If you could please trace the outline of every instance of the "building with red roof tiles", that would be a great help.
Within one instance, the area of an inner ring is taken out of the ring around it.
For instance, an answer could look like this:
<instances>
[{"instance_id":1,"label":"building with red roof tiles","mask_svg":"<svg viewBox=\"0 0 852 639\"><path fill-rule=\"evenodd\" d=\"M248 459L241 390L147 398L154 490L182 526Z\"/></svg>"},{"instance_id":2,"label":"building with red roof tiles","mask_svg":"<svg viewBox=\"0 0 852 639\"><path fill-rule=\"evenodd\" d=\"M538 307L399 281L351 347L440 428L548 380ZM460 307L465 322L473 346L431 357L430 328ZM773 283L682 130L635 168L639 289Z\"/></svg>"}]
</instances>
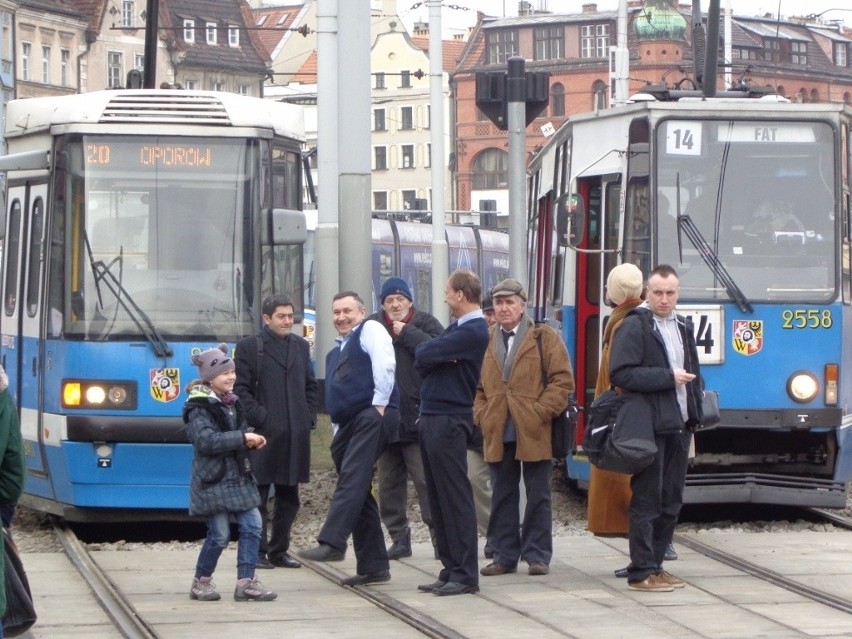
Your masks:
<instances>
[{"instance_id":1,"label":"building with red roof tiles","mask_svg":"<svg viewBox=\"0 0 852 639\"><path fill-rule=\"evenodd\" d=\"M127 86L129 72L144 69L147 0L19 0L14 13L16 51L15 58L17 98L91 91ZM256 33L246 27L253 18L245 0L159 0L155 84L179 85L189 88L220 90L261 96L263 80L269 75L268 56Z\"/></svg>"}]
</instances>

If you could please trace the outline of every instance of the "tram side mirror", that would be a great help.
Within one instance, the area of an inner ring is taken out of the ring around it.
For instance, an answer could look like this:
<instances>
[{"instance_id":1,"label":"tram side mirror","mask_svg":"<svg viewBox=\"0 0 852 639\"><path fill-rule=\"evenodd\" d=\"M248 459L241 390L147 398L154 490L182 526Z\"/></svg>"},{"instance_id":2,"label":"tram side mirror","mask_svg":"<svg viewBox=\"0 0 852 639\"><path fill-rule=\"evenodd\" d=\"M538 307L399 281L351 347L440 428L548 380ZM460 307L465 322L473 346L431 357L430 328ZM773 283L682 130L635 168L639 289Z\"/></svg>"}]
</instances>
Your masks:
<instances>
[{"instance_id":1,"label":"tram side mirror","mask_svg":"<svg viewBox=\"0 0 852 639\"><path fill-rule=\"evenodd\" d=\"M264 213L267 223L263 226L266 230L262 239L263 243L268 245L303 244L307 241L307 226L304 211L285 209L266 209Z\"/></svg>"},{"instance_id":2,"label":"tram side mirror","mask_svg":"<svg viewBox=\"0 0 852 639\"><path fill-rule=\"evenodd\" d=\"M565 247L577 247L584 239L586 213L584 203L581 197L575 193L565 193L557 200L555 217L559 245Z\"/></svg>"}]
</instances>

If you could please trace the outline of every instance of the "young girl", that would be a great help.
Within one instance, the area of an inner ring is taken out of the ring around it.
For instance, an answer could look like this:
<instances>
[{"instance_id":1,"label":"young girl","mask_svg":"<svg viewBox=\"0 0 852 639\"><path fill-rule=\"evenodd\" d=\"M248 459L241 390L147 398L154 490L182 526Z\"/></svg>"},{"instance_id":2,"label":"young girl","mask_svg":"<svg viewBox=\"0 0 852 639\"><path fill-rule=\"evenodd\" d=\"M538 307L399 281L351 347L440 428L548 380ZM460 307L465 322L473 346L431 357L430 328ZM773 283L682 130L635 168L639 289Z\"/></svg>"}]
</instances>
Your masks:
<instances>
[{"instance_id":1,"label":"young girl","mask_svg":"<svg viewBox=\"0 0 852 639\"><path fill-rule=\"evenodd\" d=\"M249 430L236 395L232 391L236 378L234 361L228 354L227 344L221 344L217 347L192 356L192 363L198 367L201 379L191 383L187 389L189 396L183 410L183 418L188 427L188 436L194 447L190 495L189 515L206 516L207 534L199 555L190 594L191 599L205 601L219 600L212 577L220 555L230 542L230 515L234 514L239 530L237 557L237 581L233 598L238 601L272 601L278 594L266 589L255 577L261 529L261 518L258 508L260 497L251 472L247 449L264 447L266 441L264 437Z\"/></svg>"}]
</instances>

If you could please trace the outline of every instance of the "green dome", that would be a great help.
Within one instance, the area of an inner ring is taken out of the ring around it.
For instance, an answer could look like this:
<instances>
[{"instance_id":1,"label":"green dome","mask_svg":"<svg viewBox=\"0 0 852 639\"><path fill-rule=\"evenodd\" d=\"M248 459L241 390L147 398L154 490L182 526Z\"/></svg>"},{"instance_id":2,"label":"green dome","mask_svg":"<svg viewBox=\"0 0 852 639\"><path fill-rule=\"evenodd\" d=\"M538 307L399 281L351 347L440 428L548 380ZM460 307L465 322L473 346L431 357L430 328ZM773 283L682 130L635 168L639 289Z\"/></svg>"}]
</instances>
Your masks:
<instances>
[{"instance_id":1,"label":"green dome","mask_svg":"<svg viewBox=\"0 0 852 639\"><path fill-rule=\"evenodd\" d=\"M641 40L684 40L687 27L687 20L665 0L646 0L643 10L635 14L633 24L635 34Z\"/></svg>"}]
</instances>

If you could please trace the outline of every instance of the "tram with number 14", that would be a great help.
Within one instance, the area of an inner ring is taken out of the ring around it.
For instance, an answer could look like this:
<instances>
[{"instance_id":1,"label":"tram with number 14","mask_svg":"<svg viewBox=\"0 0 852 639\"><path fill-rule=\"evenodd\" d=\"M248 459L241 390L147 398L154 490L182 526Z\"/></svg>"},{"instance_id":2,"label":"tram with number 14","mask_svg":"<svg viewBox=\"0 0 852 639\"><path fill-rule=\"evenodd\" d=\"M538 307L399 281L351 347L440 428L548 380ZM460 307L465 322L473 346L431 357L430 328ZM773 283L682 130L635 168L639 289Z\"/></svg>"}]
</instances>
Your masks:
<instances>
[{"instance_id":1,"label":"tram with number 14","mask_svg":"<svg viewBox=\"0 0 852 639\"><path fill-rule=\"evenodd\" d=\"M852 349L848 343L852 318L852 273L850 269L852 169L852 109L841 104L796 104L766 92L705 98L666 90L644 94L635 103L569 119L533 160L528 170L532 308L538 319L560 325L565 341L574 357L579 404L588 408L593 400L603 328L609 313L603 284L610 269L621 262L634 262L647 277L654 265L666 263L676 267L680 277L679 313L693 318L705 388L718 391L722 420L717 428L696 431L685 495L686 503L743 502L834 507L846 506L846 483L852 479ZM567 464L569 478L581 486L589 482L588 460L582 452L582 419Z\"/></svg>"}]
</instances>

